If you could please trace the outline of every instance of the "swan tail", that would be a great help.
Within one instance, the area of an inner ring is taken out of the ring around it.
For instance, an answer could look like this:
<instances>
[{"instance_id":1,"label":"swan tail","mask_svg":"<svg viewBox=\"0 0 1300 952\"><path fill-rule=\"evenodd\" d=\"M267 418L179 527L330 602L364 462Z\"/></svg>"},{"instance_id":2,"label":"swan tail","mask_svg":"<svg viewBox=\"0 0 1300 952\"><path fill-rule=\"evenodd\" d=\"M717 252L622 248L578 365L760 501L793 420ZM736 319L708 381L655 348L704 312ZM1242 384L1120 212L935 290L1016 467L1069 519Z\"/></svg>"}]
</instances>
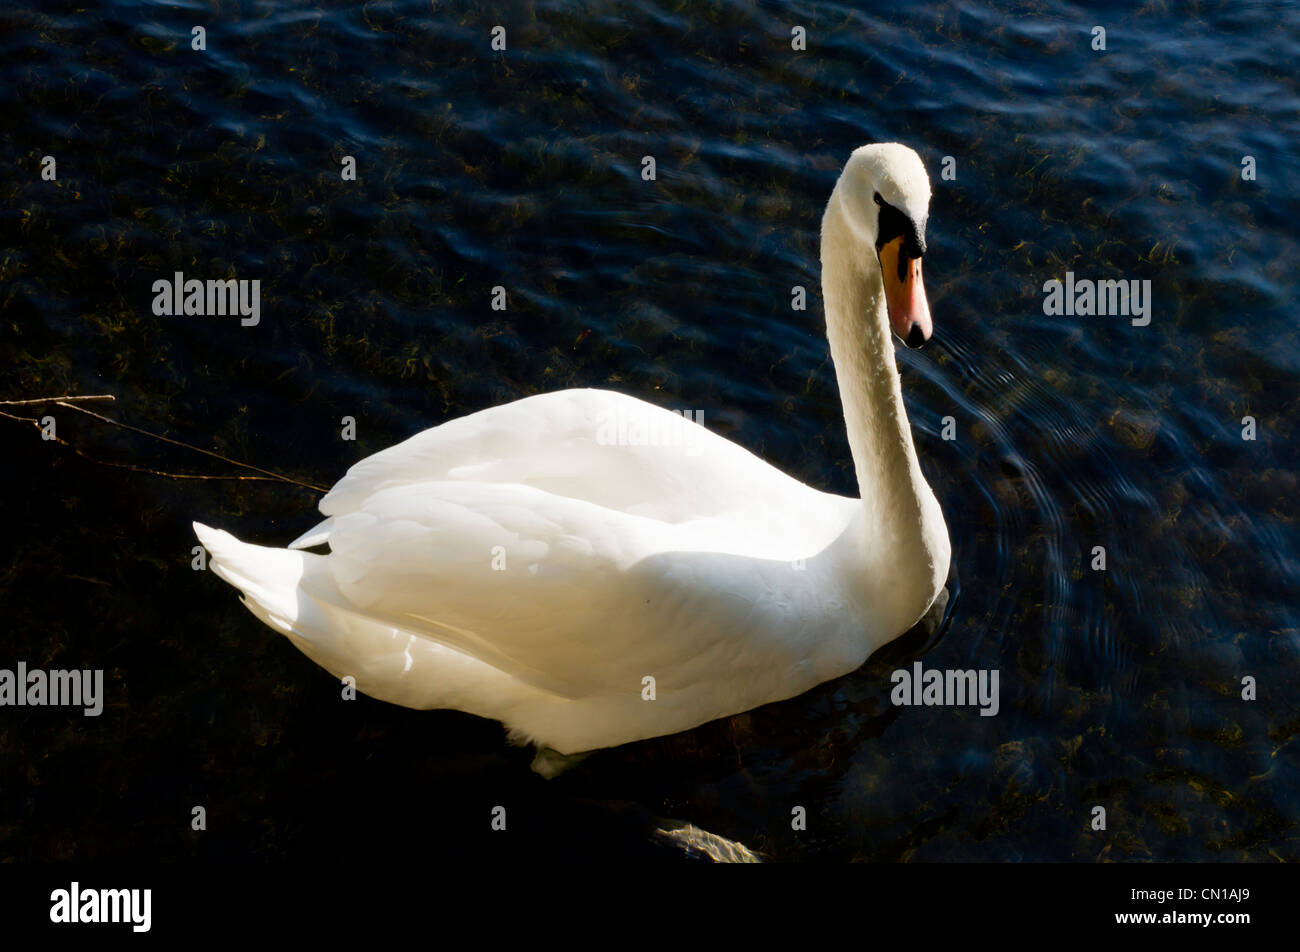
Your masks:
<instances>
[{"instance_id":1,"label":"swan tail","mask_svg":"<svg viewBox=\"0 0 1300 952\"><path fill-rule=\"evenodd\" d=\"M242 592L245 605L263 620L285 632L292 630L300 612L300 583L307 567L307 560L322 557L311 553L253 545L241 541L229 533L194 522L193 528L199 540L210 555L209 568L218 576Z\"/></svg>"},{"instance_id":2,"label":"swan tail","mask_svg":"<svg viewBox=\"0 0 1300 952\"><path fill-rule=\"evenodd\" d=\"M241 591L244 605L265 624L285 635L301 651L336 677L353 676L356 689L378 699L417 709L452 708L496 720L510 721L513 707L501 699L547 703L552 699L475 657L362 614L340 597L328 567L328 556L291 549L264 547L243 542L226 532L194 522L193 529L210 556L208 564L213 573Z\"/></svg>"}]
</instances>

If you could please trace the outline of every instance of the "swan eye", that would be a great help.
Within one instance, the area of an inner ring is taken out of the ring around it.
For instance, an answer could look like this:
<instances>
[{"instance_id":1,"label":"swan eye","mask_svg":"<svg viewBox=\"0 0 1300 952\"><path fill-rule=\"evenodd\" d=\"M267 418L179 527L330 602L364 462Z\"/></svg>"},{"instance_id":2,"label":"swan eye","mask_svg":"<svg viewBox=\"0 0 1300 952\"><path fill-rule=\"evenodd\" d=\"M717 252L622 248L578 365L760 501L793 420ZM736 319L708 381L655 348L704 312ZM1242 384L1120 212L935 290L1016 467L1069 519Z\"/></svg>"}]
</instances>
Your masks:
<instances>
[{"instance_id":1,"label":"swan eye","mask_svg":"<svg viewBox=\"0 0 1300 952\"><path fill-rule=\"evenodd\" d=\"M913 221L905 214L890 204L883 201L877 192L875 199L880 208L878 222L876 247L878 252L885 244L899 237L904 238L903 253L907 258L920 258L925 252L924 222L918 223ZM904 260L900 257L900 266Z\"/></svg>"}]
</instances>

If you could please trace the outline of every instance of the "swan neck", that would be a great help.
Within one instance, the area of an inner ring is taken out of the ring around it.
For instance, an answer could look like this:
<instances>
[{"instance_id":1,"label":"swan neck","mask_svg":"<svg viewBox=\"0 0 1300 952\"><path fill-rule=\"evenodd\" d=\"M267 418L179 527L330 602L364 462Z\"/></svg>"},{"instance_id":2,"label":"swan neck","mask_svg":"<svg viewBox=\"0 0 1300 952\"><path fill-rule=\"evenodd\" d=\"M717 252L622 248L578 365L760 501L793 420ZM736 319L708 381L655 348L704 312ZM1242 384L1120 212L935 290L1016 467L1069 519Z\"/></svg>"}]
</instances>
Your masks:
<instances>
[{"instance_id":1,"label":"swan neck","mask_svg":"<svg viewBox=\"0 0 1300 952\"><path fill-rule=\"evenodd\" d=\"M880 267L871 239L855 230L846 217L838 185L823 219L821 255L823 294L830 348L836 372L862 504L861 539L873 576L892 587L896 598L912 586L903 601L926 602L917 611L922 614L946 579L948 564L948 538L939 507L921 471L905 409L885 302ZM942 573L943 579L923 578Z\"/></svg>"}]
</instances>

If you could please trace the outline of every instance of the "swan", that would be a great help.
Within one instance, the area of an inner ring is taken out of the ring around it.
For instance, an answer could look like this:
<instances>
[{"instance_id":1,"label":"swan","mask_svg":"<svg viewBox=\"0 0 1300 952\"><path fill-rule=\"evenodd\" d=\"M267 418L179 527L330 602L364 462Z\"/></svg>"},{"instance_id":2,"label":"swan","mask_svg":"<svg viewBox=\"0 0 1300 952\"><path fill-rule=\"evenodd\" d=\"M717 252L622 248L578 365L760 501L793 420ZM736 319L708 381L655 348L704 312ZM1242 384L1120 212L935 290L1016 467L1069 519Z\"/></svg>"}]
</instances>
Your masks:
<instances>
[{"instance_id":1,"label":"swan","mask_svg":"<svg viewBox=\"0 0 1300 952\"><path fill-rule=\"evenodd\" d=\"M504 723L512 742L567 756L673 733L795 695L851 671L922 618L946 583L951 547L942 511L920 468L904 406L890 331L913 348L931 338L932 322L920 274L931 186L918 154L902 144L866 144L851 154L828 200L821 228L822 283L827 328L861 499L842 497L803 484L681 414L615 392L577 388L537 395L446 422L356 463L318 504L325 520L285 548L259 547L197 522L193 526L215 574L241 591L246 608L318 664L372 697L417 709L453 708Z\"/></svg>"}]
</instances>

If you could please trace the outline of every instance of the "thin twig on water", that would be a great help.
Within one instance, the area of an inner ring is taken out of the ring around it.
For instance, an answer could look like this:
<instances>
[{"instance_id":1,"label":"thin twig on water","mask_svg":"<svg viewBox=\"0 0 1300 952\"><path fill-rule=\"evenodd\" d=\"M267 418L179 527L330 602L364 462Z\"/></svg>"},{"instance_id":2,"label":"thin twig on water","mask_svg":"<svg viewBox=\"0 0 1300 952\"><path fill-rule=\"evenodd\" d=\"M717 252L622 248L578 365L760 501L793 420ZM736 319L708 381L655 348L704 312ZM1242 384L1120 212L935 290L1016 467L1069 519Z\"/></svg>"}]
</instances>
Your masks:
<instances>
[{"instance_id":1,"label":"thin twig on water","mask_svg":"<svg viewBox=\"0 0 1300 952\"><path fill-rule=\"evenodd\" d=\"M95 463L175 479L220 479L281 481L317 492L328 492L326 488L307 483L260 467L235 460L218 453L103 416L76 404L80 402L115 399L114 395L62 395L64 396L0 401L1 406L28 406L52 403L90 416L105 423L214 458L226 463L261 474L257 476L184 474L170 473L139 466L95 459L55 434L50 438L71 449L80 456ZM10 414L0 411L0 417L32 424L43 431L44 427L38 419Z\"/></svg>"}]
</instances>

